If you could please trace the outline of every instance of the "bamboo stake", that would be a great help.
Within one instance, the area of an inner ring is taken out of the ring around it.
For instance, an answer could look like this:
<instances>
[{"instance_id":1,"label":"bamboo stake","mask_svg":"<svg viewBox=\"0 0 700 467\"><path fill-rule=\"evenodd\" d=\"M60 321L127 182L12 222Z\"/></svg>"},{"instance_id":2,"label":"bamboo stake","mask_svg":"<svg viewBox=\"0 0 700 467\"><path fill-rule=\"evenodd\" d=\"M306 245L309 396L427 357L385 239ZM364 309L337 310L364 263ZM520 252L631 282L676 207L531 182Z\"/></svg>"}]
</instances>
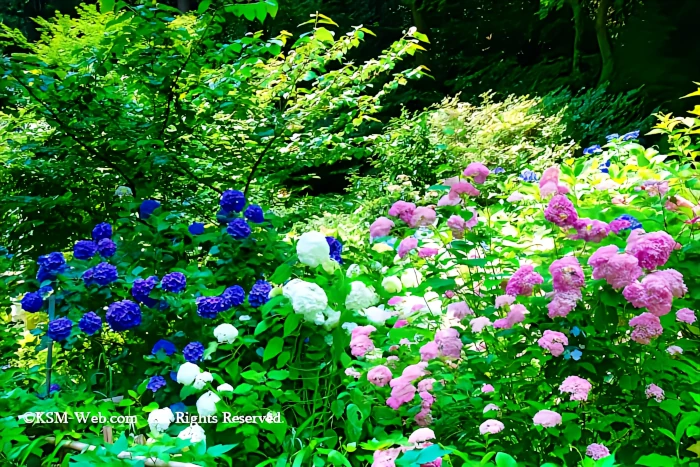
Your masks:
<instances>
[{"instance_id":1,"label":"bamboo stake","mask_svg":"<svg viewBox=\"0 0 700 467\"><path fill-rule=\"evenodd\" d=\"M154 467L202 467L195 464L172 461L168 462L155 458L151 458L144 456L133 456L129 451L123 451L116 456L121 459L143 460L145 466ZM95 450L96 446L76 441L61 441L61 447L68 448L76 451ZM55 437L46 437L46 440L51 444L56 444Z\"/></svg>"}]
</instances>

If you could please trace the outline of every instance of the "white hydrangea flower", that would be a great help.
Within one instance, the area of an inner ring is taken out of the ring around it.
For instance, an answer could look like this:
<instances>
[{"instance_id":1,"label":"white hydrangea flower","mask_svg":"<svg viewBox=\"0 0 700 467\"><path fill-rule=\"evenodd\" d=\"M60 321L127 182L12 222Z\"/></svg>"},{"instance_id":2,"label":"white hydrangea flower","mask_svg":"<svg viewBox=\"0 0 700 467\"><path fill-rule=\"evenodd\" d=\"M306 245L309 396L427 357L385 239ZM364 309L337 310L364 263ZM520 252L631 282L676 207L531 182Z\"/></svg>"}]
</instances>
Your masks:
<instances>
[{"instance_id":1,"label":"white hydrangea flower","mask_svg":"<svg viewBox=\"0 0 700 467\"><path fill-rule=\"evenodd\" d=\"M178 436L179 439L190 440L191 444L195 444L203 440L206 440L206 436L204 430L200 425L196 424L192 424L184 429Z\"/></svg>"},{"instance_id":2,"label":"white hydrangea flower","mask_svg":"<svg viewBox=\"0 0 700 467\"><path fill-rule=\"evenodd\" d=\"M329 258L330 252L330 248L324 235L319 232L309 232L302 234L298 241L296 249L298 258L300 262L312 267L316 267L320 265Z\"/></svg>"},{"instance_id":3,"label":"white hydrangea flower","mask_svg":"<svg viewBox=\"0 0 700 467\"><path fill-rule=\"evenodd\" d=\"M329 331L335 328L338 324L341 316L341 312L333 310L328 306L324 313L327 317L323 325L325 329Z\"/></svg>"},{"instance_id":4,"label":"white hydrangea flower","mask_svg":"<svg viewBox=\"0 0 700 467\"><path fill-rule=\"evenodd\" d=\"M380 305L379 307L370 307L364 310L363 314L372 324L377 325L384 325L387 320L392 317L392 313L389 312L384 309L384 305Z\"/></svg>"},{"instance_id":5,"label":"white hydrangea flower","mask_svg":"<svg viewBox=\"0 0 700 467\"><path fill-rule=\"evenodd\" d=\"M200 416L209 416L213 415L217 413L216 403L221 400L214 392L208 391L200 397L196 403L197 411Z\"/></svg>"},{"instance_id":6,"label":"white hydrangea flower","mask_svg":"<svg viewBox=\"0 0 700 467\"><path fill-rule=\"evenodd\" d=\"M302 314L307 322L314 322L320 320L322 325L325 320L323 313L328 306L328 299L324 290L316 284L308 282L298 279L294 279L286 284L283 288L283 295L290 300L295 313Z\"/></svg>"},{"instance_id":7,"label":"white hydrangea flower","mask_svg":"<svg viewBox=\"0 0 700 467\"><path fill-rule=\"evenodd\" d=\"M348 268L346 272L346 277L351 278L355 278L362 274L362 270L360 266L357 264L353 264L348 267Z\"/></svg>"},{"instance_id":8,"label":"white hydrangea flower","mask_svg":"<svg viewBox=\"0 0 700 467\"><path fill-rule=\"evenodd\" d=\"M132 191L129 187L124 186L119 186L116 190L115 192L115 196L121 197L128 196L133 196L133 192Z\"/></svg>"},{"instance_id":9,"label":"white hydrangea flower","mask_svg":"<svg viewBox=\"0 0 700 467\"><path fill-rule=\"evenodd\" d=\"M375 305L379 303L379 296L369 287L362 282L356 281L351 283L351 290L346 299L345 304L346 308L354 311L358 311Z\"/></svg>"},{"instance_id":10,"label":"white hydrangea flower","mask_svg":"<svg viewBox=\"0 0 700 467\"><path fill-rule=\"evenodd\" d=\"M154 432L161 433L166 431L170 425L175 419L174 415L170 408L166 407L167 408L157 409L149 413L148 420L149 427L153 433Z\"/></svg>"},{"instance_id":11,"label":"white hydrangea flower","mask_svg":"<svg viewBox=\"0 0 700 467\"><path fill-rule=\"evenodd\" d=\"M358 324L353 322L346 322L341 325L341 328L345 330L349 335L357 326L358 328Z\"/></svg>"},{"instance_id":12,"label":"white hydrangea flower","mask_svg":"<svg viewBox=\"0 0 700 467\"><path fill-rule=\"evenodd\" d=\"M213 377L211 373L206 371L197 375L194 380L193 385L196 389L200 390L204 388L207 385L205 384L213 381Z\"/></svg>"},{"instance_id":13,"label":"white hydrangea flower","mask_svg":"<svg viewBox=\"0 0 700 467\"><path fill-rule=\"evenodd\" d=\"M402 289L402 283L400 279L396 276L388 276L383 279L382 284L382 288L389 293L395 294L396 293L400 293Z\"/></svg>"},{"instance_id":14,"label":"white hydrangea flower","mask_svg":"<svg viewBox=\"0 0 700 467\"><path fill-rule=\"evenodd\" d=\"M217 387L217 391L221 393L233 393L234 389L230 384L226 383L225 383L223 384L222 384Z\"/></svg>"},{"instance_id":15,"label":"white hydrangea flower","mask_svg":"<svg viewBox=\"0 0 700 467\"><path fill-rule=\"evenodd\" d=\"M186 362L179 367L176 379L178 383L186 385L190 385L194 382L196 377L201 371L197 364Z\"/></svg>"},{"instance_id":16,"label":"white hydrangea flower","mask_svg":"<svg viewBox=\"0 0 700 467\"><path fill-rule=\"evenodd\" d=\"M402 274L400 280L404 287L409 288L417 287L421 283L423 279L422 275L419 271L414 268L407 268Z\"/></svg>"},{"instance_id":17,"label":"white hydrangea flower","mask_svg":"<svg viewBox=\"0 0 700 467\"><path fill-rule=\"evenodd\" d=\"M223 323L215 328L213 334L217 339L219 343L233 343L238 336L239 332L234 326L228 323Z\"/></svg>"},{"instance_id":18,"label":"white hydrangea flower","mask_svg":"<svg viewBox=\"0 0 700 467\"><path fill-rule=\"evenodd\" d=\"M244 322L251 320L251 317L248 315L243 315L239 317L239 321Z\"/></svg>"}]
</instances>

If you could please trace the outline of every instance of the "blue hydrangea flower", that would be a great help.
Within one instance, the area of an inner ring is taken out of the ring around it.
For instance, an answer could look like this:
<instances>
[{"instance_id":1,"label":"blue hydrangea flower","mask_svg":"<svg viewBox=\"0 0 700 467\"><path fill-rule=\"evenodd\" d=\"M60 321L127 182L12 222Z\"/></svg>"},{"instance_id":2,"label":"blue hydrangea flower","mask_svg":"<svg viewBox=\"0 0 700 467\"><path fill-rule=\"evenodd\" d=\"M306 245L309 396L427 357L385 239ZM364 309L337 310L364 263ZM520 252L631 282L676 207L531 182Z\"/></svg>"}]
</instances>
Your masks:
<instances>
[{"instance_id":1,"label":"blue hydrangea flower","mask_svg":"<svg viewBox=\"0 0 700 467\"><path fill-rule=\"evenodd\" d=\"M172 370L169 374L170 378L174 381L177 382L177 372L173 371Z\"/></svg>"},{"instance_id":2,"label":"blue hydrangea flower","mask_svg":"<svg viewBox=\"0 0 700 467\"><path fill-rule=\"evenodd\" d=\"M246 204L246 199L244 193L240 191L236 190L226 190L222 195L220 201L220 205L226 213L235 212L241 212Z\"/></svg>"},{"instance_id":3,"label":"blue hydrangea flower","mask_svg":"<svg viewBox=\"0 0 700 467\"><path fill-rule=\"evenodd\" d=\"M49 393L52 393L60 391L60 385L56 384L51 384L51 385L49 389Z\"/></svg>"},{"instance_id":4,"label":"blue hydrangea flower","mask_svg":"<svg viewBox=\"0 0 700 467\"><path fill-rule=\"evenodd\" d=\"M213 319L221 312L226 311L227 308L225 299L218 296L209 296L207 297L197 297L196 301L197 309L197 314L201 317L207 319Z\"/></svg>"},{"instance_id":5,"label":"blue hydrangea flower","mask_svg":"<svg viewBox=\"0 0 700 467\"><path fill-rule=\"evenodd\" d=\"M620 139L623 141L628 141L634 139L638 139L640 132L639 130L634 130L636 131L629 132L621 136Z\"/></svg>"},{"instance_id":6,"label":"blue hydrangea flower","mask_svg":"<svg viewBox=\"0 0 700 467\"><path fill-rule=\"evenodd\" d=\"M246 218L252 222L256 223L260 223L264 222L264 213L262 209L259 205L251 205L245 210L244 214L245 218Z\"/></svg>"},{"instance_id":7,"label":"blue hydrangea flower","mask_svg":"<svg viewBox=\"0 0 700 467\"><path fill-rule=\"evenodd\" d=\"M151 353L155 356L161 348L165 353L165 354L169 356L175 353L176 349L175 345L171 342L162 338L161 340L157 341L154 346Z\"/></svg>"},{"instance_id":8,"label":"blue hydrangea flower","mask_svg":"<svg viewBox=\"0 0 700 467\"><path fill-rule=\"evenodd\" d=\"M154 376L150 378L149 383L148 383L146 388L154 393L158 391L160 389L166 386L166 379L161 376Z\"/></svg>"},{"instance_id":9,"label":"blue hydrangea flower","mask_svg":"<svg viewBox=\"0 0 700 467\"><path fill-rule=\"evenodd\" d=\"M571 334L576 337L578 337L579 336L581 332L579 328L576 326L574 326L571 330Z\"/></svg>"},{"instance_id":10,"label":"blue hydrangea flower","mask_svg":"<svg viewBox=\"0 0 700 467\"><path fill-rule=\"evenodd\" d=\"M497 167L491 172L494 174L498 174L505 173L505 169L501 167Z\"/></svg>"},{"instance_id":11,"label":"blue hydrangea flower","mask_svg":"<svg viewBox=\"0 0 700 467\"><path fill-rule=\"evenodd\" d=\"M193 222L188 228L189 233L193 235L200 235L204 233L204 224L202 223L197 222Z\"/></svg>"},{"instance_id":12,"label":"blue hydrangea flower","mask_svg":"<svg viewBox=\"0 0 700 467\"><path fill-rule=\"evenodd\" d=\"M330 258L336 261L337 263L342 265L343 263L341 256L343 246L342 243L333 237L327 235L326 240L330 248Z\"/></svg>"},{"instance_id":13,"label":"blue hydrangea flower","mask_svg":"<svg viewBox=\"0 0 700 467\"><path fill-rule=\"evenodd\" d=\"M611 141L619 138L619 134L615 133L611 134L606 136L606 140L609 142Z\"/></svg>"},{"instance_id":14,"label":"blue hydrangea flower","mask_svg":"<svg viewBox=\"0 0 700 467\"><path fill-rule=\"evenodd\" d=\"M185 404L181 402L177 402L177 403L171 405L170 408L173 413L173 414L182 413L186 413L187 409L187 408Z\"/></svg>"},{"instance_id":15,"label":"blue hydrangea flower","mask_svg":"<svg viewBox=\"0 0 700 467\"><path fill-rule=\"evenodd\" d=\"M624 214L615 219L617 220L622 220L626 221L630 223L629 227L620 230L633 230L643 228L642 224L634 217L628 214Z\"/></svg>"},{"instance_id":16,"label":"blue hydrangea flower","mask_svg":"<svg viewBox=\"0 0 700 467\"><path fill-rule=\"evenodd\" d=\"M129 300L122 300L124 301L115 302L109 305L106 315L106 318L109 325L114 331L119 332L124 331L137 326L141 324L142 317L140 308L136 303Z\"/></svg>"},{"instance_id":17,"label":"blue hydrangea flower","mask_svg":"<svg viewBox=\"0 0 700 467\"><path fill-rule=\"evenodd\" d=\"M37 263L39 266L39 270L37 274L37 279L40 283L46 280L54 280L58 274L64 271L66 266L66 262L62 253L58 252L53 252L48 255L43 255L38 258Z\"/></svg>"},{"instance_id":18,"label":"blue hydrangea flower","mask_svg":"<svg viewBox=\"0 0 700 467\"><path fill-rule=\"evenodd\" d=\"M608 159L600 165L599 166L601 173L609 173L609 168L611 164L611 159Z\"/></svg>"},{"instance_id":19,"label":"blue hydrangea flower","mask_svg":"<svg viewBox=\"0 0 700 467\"><path fill-rule=\"evenodd\" d=\"M105 238L100 240L97 244L97 250L101 256L106 258L111 257L116 253L116 245L111 239Z\"/></svg>"},{"instance_id":20,"label":"blue hydrangea flower","mask_svg":"<svg viewBox=\"0 0 700 467\"><path fill-rule=\"evenodd\" d=\"M117 280L118 276L117 268L109 263L103 262L85 271L82 277L86 285L96 284L101 287L109 284Z\"/></svg>"},{"instance_id":21,"label":"blue hydrangea flower","mask_svg":"<svg viewBox=\"0 0 700 467\"><path fill-rule=\"evenodd\" d=\"M584 155L590 155L598 153L602 153L603 151L600 145L594 145L584 149L583 152Z\"/></svg>"},{"instance_id":22,"label":"blue hydrangea flower","mask_svg":"<svg viewBox=\"0 0 700 467\"><path fill-rule=\"evenodd\" d=\"M99 331L102 327L102 321L100 317L96 314L91 311L84 314L79 321L78 325L81 331L85 333L90 336L94 334Z\"/></svg>"},{"instance_id":23,"label":"blue hydrangea flower","mask_svg":"<svg viewBox=\"0 0 700 467\"><path fill-rule=\"evenodd\" d=\"M267 282L263 280L258 280L254 285L251 290L249 294L248 300L251 307L257 308L263 305L269 301L269 295L272 290L272 286Z\"/></svg>"},{"instance_id":24,"label":"blue hydrangea flower","mask_svg":"<svg viewBox=\"0 0 700 467\"><path fill-rule=\"evenodd\" d=\"M102 239L110 239L113 234L112 226L108 223L100 223L95 226L92 231L92 235L93 241L97 242Z\"/></svg>"},{"instance_id":25,"label":"blue hydrangea flower","mask_svg":"<svg viewBox=\"0 0 700 467\"><path fill-rule=\"evenodd\" d=\"M186 361L191 363L195 363L202 360L203 355L204 351L204 346L199 342L190 342L183 350L183 354Z\"/></svg>"},{"instance_id":26,"label":"blue hydrangea flower","mask_svg":"<svg viewBox=\"0 0 700 467\"><path fill-rule=\"evenodd\" d=\"M49 323L47 334L52 340L57 341L62 341L70 336L73 323L70 319L63 317L54 320Z\"/></svg>"},{"instance_id":27,"label":"blue hydrangea flower","mask_svg":"<svg viewBox=\"0 0 700 467\"><path fill-rule=\"evenodd\" d=\"M40 288L39 288L38 292L42 298L46 298L47 297L53 292L53 288L50 286L45 286Z\"/></svg>"},{"instance_id":28,"label":"blue hydrangea flower","mask_svg":"<svg viewBox=\"0 0 700 467\"><path fill-rule=\"evenodd\" d=\"M89 260L94 256L97 251L97 245L95 242L88 240L79 240L74 246L73 252L74 254L74 258L81 260Z\"/></svg>"},{"instance_id":29,"label":"blue hydrangea flower","mask_svg":"<svg viewBox=\"0 0 700 467\"><path fill-rule=\"evenodd\" d=\"M161 206L160 202L153 200L147 199L149 200L144 200L141 204L139 208L139 214L141 219L148 219L152 215L155 210Z\"/></svg>"},{"instance_id":30,"label":"blue hydrangea flower","mask_svg":"<svg viewBox=\"0 0 700 467\"><path fill-rule=\"evenodd\" d=\"M245 291L242 287L238 285L233 286L229 287L222 293L221 297L225 300L227 308L238 306L244 303L246 296Z\"/></svg>"},{"instance_id":31,"label":"blue hydrangea flower","mask_svg":"<svg viewBox=\"0 0 700 467\"><path fill-rule=\"evenodd\" d=\"M241 218L237 218L228 224L227 231L228 234L235 239L245 239L251 234L251 230L248 224L245 220Z\"/></svg>"},{"instance_id":32,"label":"blue hydrangea flower","mask_svg":"<svg viewBox=\"0 0 700 467\"><path fill-rule=\"evenodd\" d=\"M183 273L179 272L172 272L164 276L161 282L161 287L164 291L174 293L179 293L185 289L187 284L186 277Z\"/></svg>"},{"instance_id":33,"label":"blue hydrangea flower","mask_svg":"<svg viewBox=\"0 0 700 467\"><path fill-rule=\"evenodd\" d=\"M43 300L41 294L38 292L30 292L25 295L22 299L20 303L23 310L32 313L38 312L42 308L43 304Z\"/></svg>"},{"instance_id":34,"label":"blue hydrangea flower","mask_svg":"<svg viewBox=\"0 0 700 467\"><path fill-rule=\"evenodd\" d=\"M533 171L528 169L524 169L521 173L519 177L522 181L529 182L536 182L539 180L539 176Z\"/></svg>"},{"instance_id":35,"label":"blue hydrangea flower","mask_svg":"<svg viewBox=\"0 0 700 467\"><path fill-rule=\"evenodd\" d=\"M579 349L576 349L571 352L571 358L576 361L580 360L582 353Z\"/></svg>"},{"instance_id":36,"label":"blue hydrangea flower","mask_svg":"<svg viewBox=\"0 0 700 467\"><path fill-rule=\"evenodd\" d=\"M151 276L146 279L136 279L132 285L131 292L132 297L138 302L142 303L149 307L155 306L158 302L158 301L149 297L149 295L158 283L158 276Z\"/></svg>"}]
</instances>

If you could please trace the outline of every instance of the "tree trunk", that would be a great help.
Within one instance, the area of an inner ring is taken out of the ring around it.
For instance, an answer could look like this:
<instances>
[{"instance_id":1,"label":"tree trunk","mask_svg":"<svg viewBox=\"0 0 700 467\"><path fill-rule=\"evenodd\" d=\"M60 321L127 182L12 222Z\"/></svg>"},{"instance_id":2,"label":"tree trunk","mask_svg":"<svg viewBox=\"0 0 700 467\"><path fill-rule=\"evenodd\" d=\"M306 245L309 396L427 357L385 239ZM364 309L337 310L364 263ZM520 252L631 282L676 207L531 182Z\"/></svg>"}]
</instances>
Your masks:
<instances>
[{"instance_id":1,"label":"tree trunk","mask_svg":"<svg viewBox=\"0 0 700 467\"><path fill-rule=\"evenodd\" d=\"M410 1L412 17L414 25L418 31L429 36L429 28L423 16L421 11L423 0L414 0ZM426 65L427 61L427 53L418 51L416 54L416 63L419 65ZM426 44L422 43L420 44L425 47Z\"/></svg>"},{"instance_id":2,"label":"tree trunk","mask_svg":"<svg viewBox=\"0 0 700 467\"><path fill-rule=\"evenodd\" d=\"M191 10L190 5L190 0L177 0L177 7L182 13L186 13Z\"/></svg>"},{"instance_id":3,"label":"tree trunk","mask_svg":"<svg viewBox=\"0 0 700 467\"><path fill-rule=\"evenodd\" d=\"M583 9L581 4L581 0L568 0L573 12L574 28L575 35L574 40L573 60L572 71L574 75L578 75L582 72L581 68L582 56L581 49L583 41L584 27L584 18Z\"/></svg>"},{"instance_id":4,"label":"tree trunk","mask_svg":"<svg viewBox=\"0 0 700 467\"><path fill-rule=\"evenodd\" d=\"M601 72L598 85L601 85L611 80L614 69L614 63L611 43L607 28L608 14L610 7L611 0L601 0L596 13L595 29L601 56Z\"/></svg>"}]
</instances>

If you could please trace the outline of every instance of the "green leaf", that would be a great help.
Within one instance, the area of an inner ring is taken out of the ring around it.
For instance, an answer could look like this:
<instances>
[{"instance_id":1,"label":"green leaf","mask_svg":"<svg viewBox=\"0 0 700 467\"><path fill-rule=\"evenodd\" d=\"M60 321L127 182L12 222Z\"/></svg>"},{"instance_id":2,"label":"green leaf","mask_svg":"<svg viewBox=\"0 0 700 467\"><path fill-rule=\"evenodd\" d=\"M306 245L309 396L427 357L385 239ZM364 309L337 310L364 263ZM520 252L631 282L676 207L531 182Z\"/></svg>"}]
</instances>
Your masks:
<instances>
[{"instance_id":1,"label":"green leaf","mask_svg":"<svg viewBox=\"0 0 700 467\"><path fill-rule=\"evenodd\" d=\"M233 390L234 394L239 394L239 395L248 393L249 392L253 389L253 385L252 385L248 383L244 383L239 385Z\"/></svg>"},{"instance_id":2,"label":"green leaf","mask_svg":"<svg viewBox=\"0 0 700 467\"><path fill-rule=\"evenodd\" d=\"M270 379L275 380L280 380L280 381L288 378L289 376L289 371L285 370L272 370L267 373L267 377Z\"/></svg>"},{"instance_id":3,"label":"green leaf","mask_svg":"<svg viewBox=\"0 0 700 467\"><path fill-rule=\"evenodd\" d=\"M668 467L676 465L675 459L671 457L667 456L663 456L658 454L649 454L641 457L635 464L650 467Z\"/></svg>"},{"instance_id":4,"label":"green leaf","mask_svg":"<svg viewBox=\"0 0 700 467\"><path fill-rule=\"evenodd\" d=\"M277 356L282 350L284 345L284 341L281 337L275 336L268 343L265 348L263 355L263 362L267 361Z\"/></svg>"},{"instance_id":5,"label":"green leaf","mask_svg":"<svg viewBox=\"0 0 700 467\"><path fill-rule=\"evenodd\" d=\"M578 441L581 437L582 432L580 426L575 424L568 424L564 431L564 434L567 440L571 443Z\"/></svg>"},{"instance_id":6,"label":"green leaf","mask_svg":"<svg viewBox=\"0 0 700 467\"><path fill-rule=\"evenodd\" d=\"M254 336L257 336L265 331L275 322L275 318L268 318L258 323L256 327L254 332Z\"/></svg>"},{"instance_id":7,"label":"green leaf","mask_svg":"<svg viewBox=\"0 0 700 467\"><path fill-rule=\"evenodd\" d=\"M497 453L495 458L497 467L517 467L517 462L513 457L508 454L501 452Z\"/></svg>"},{"instance_id":8,"label":"green leaf","mask_svg":"<svg viewBox=\"0 0 700 467\"><path fill-rule=\"evenodd\" d=\"M325 28L324 27L320 27L316 29L314 34L315 38L323 42L329 42L333 43L334 42L334 38L331 32Z\"/></svg>"},{"instance_id":9,"label":"green leaf","mask_svg":"<svg viewBox=\"0 0 700 467\"><path fill-rule=\"evenodd\" d=\"M660 403L660 408L674 416L679 415L682 405L680 401L672 399L666 399Z\"/></svg>"},{"instance_id":10,"label":"green leaf","mask_svg":"<svg viewBox=\"0 0 700 467\"><path fill-rule=\"evenodd\" d=\"M271 277L270 276L269 282L275 284L282 284L291 277L292 270L293 270L291 265L287 263L283 263L275 269L275 271Z\"/></svg>"},{"instance_id":11,"label":"green leaf","mask_svg":"<svg viewBox=\"0 0 700 467\"><path fill-rule=\"evenodd\" d=\"M113 11L115 2L114 0L100 0L100 12L104 14L104 13Z\"/></svg>"},{"instance_id":12,"label":"green leaf","mask_svg":"<svg viewBox=\"0 0 700 467\"><path fill-rule=\"evenodd\" d=\"M340 466L353 467L348 460L344 455L339 452L335 450L331 450L328 455L328 460L335 466Z\"/></svg>"},{"instance_id":13,"label":"green leaf","mask_svg":"<svg viewBox=\"0 0 700 467\"><path fill-rule=\"evenodd\" d=\"M207 454L212 456L214 457L218 457L234 448L237 444L232 444L228 445L216 445L211 447L207 450Z\"/></svg>"},{"instance_id":14,"label":"green leaf","mask_svg":"<svg viewBox=\"0 0 700 467\"><path fill-rule=\"evenodd\" d=\"M286 337L292 335L299 325L303 319L303 316L299 314L291 314L285 319L283 336Z\"/></svg>"},{"instance_id":15,"label":"green leaf","mask_svg":"<svg viewBox=\"0 0 700 467\"><path fill-rule=\"evenodd\" d=\"M202 0L199 5L197 11L198 14L202 14L208 9L212 2L212 0Z\"/></svg>"}]
</instances>

